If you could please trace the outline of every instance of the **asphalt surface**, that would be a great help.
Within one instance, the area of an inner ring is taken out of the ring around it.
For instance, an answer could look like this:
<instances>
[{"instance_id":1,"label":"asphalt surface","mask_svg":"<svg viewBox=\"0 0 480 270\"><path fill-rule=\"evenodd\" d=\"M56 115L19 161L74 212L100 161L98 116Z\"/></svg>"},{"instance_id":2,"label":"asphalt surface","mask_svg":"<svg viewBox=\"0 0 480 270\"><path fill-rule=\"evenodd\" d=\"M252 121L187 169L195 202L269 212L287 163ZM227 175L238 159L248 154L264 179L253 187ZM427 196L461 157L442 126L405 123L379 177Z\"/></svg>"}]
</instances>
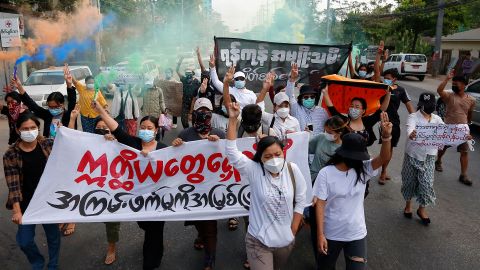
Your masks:
<instances>
[{"instance_id":1,"label":"asphalt surface","mask_svg":"<svg viewBox=\"0 0 480 270\"><path fill-rule=\"evenodd\" d=\"M428 227L423 226L415 216L412 220L404 218L402 214L404 202L400 192L401 182L400 172L403 160L405 136L403 127L401 141L395 150L389 170L392 179L384 186L378 185L376 178L371 181L370 193L365 202L366 218L368 234L368 268L381 270L398 269L480 269L479 253L480 249L480 210L479 206L480 192L480 155L479 150L470 154L469 174L474 183L472 187L464 186L458 182L459 170L459 154L451 148L444 157L444 173L435 173L435 182L434 186L437 196L436 205L427 209L433 223ZM60 269L142 269L142 255L143 232L135 223L122 223L116 261L111 267L103 264L107 246L104 223L77 224L76 231L72 236L62 238ZM196 233L194 227L184 227L183 222L168 222L165 227L164 236L165 249L161 269L201 269L204 252L193 250L193 243ZM241 270L244 257L244 231L242 222L237 231L232 232L228 231L226 221L222 220L218 224L217 269ZM29 269L29 265L24 255L15 243L16 225L11 222L11 212L0 206L0 269ZM310 243L310 230L303 229L297 236L295 248L285 269L314 269L314 261ZM400 82L408 91L416 105L419 94L429 88L414 80L407 82ZM1 119L0 124L0 149L3 153L7 146L8 127L6 119ZM37 226L37 243L42 253L47 256L46 240L41 226ZM4 203L7 196L7 190L2 170L0 184L0 197ZM165 142L169 143L179 132L180 128L167 135ZM403 105L400 110L402 124L406 122L407 111ZM340 257L337 265L339 269L344 269L344 258ZM478 128L473 131L474 138L480 143ZM379 148L376 144L369 151L373 154L378 153Z\"/></svg>"}]
</instances>

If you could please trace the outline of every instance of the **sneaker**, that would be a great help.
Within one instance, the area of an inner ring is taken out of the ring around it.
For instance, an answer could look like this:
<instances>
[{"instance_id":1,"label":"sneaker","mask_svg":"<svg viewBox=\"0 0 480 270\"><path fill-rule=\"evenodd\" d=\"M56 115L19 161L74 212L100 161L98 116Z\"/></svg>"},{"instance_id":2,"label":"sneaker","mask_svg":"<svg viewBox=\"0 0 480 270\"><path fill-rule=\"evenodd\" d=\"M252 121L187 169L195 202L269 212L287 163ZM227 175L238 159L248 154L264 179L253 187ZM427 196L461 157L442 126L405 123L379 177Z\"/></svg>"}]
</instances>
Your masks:
<instances>
[{"instance_id":1,"label":"sneaker","mask_svg":"<svg viewBox=\"0 0 480 270\"><path fill-rule=\"evenodd\" d=\"M473 183L472 182L468 177L469 176L461 175L460 174L459 181L462 183L468 186L472 186Z\"/></svg>"},{"instance_id":2,"label":"sneaker","mask_svg":"<svg viewBox=\"0 0 480 270\"><path fill-rule=\"evenodd\" d=\"M439 172L443 172L443 170L442 163L440 162L435 162L435 170Z\"/></svg>"},{"instance_id":3,"label":"sneaker","mask_svg":"<svg viewBox=\"0 0 480 270\"><path fill-rule=\"evenodd\" d=\"M177 124L173 124L172 127L174 129L176 129L177 128Z\"/></svg>"}]
</instances>

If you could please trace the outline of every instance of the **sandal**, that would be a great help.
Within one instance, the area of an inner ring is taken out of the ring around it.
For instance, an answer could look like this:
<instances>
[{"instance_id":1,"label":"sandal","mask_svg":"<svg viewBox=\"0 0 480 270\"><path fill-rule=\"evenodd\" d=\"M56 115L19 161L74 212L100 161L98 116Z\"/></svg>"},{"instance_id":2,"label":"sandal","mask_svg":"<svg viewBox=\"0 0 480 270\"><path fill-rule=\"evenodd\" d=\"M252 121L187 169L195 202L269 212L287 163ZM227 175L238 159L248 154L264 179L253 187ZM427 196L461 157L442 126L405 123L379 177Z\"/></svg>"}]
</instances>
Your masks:
<instances>
[{"instance_id":1,"label":"sandal","mask_svg":"<svg viewBox=\"0 0 480 270\"><path fill-rule=\"evenodd\" d=\"M237 218L230 218L228 221L228 228L230 231L234 231L238 229L239 222Z\"/></svg>"},{"instance_id":2,"label":"sandal","mask_svg":"<svg viewBox=\"0 0 480 270\"><path fill-rule=\"evenodd\" d=\"M75 223L67 223L62 225L61 231L62 235L66 237L72 235L75 231Z\"/></svg>"},{"instance_id":3,"label":"sandal","mask_svg":"<svg viewBox=\"0 0 480 270\"><path fill-rule=\"evenodd\" d=\"M199 250L200 250L204 249L204 245L203 240L199 237L197 237L194 241L194 249Z\"/></svg>"},{"instance_id":4,"label":"sandal","mask_svg":"<svg viewBox=\"0 0 480 270\"><path fill-rule=\"evenodd\" d=\"M385 185L386 181L385 177L380 177L378 181L379 184L381 185Z\"/></svg>"}]
</instances>

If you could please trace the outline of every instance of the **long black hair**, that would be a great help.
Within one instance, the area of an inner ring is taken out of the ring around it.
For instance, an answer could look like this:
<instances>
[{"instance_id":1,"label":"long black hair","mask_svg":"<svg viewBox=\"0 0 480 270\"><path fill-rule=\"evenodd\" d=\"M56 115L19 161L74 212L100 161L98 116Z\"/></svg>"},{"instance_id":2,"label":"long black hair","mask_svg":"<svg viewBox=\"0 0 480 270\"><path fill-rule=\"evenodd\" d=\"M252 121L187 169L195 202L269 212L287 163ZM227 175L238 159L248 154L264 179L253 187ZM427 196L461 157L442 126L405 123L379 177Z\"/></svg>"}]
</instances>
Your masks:
<instances>
[{"instance_id":1,"label":"long black hair","mask_svg":"<svg viewBox=\"0 0 480 270\"><path fill-rule=\"evenodd\" d=\"M149 121L153 123L156 129L160 128L159 127L158 122L158 118L153 116L147 115L148 116L144 116L140 121L140 125L143 122L148 120Z\"/></svg>"},{"instance_id":2,"label":"long black hair","mask_svg":"<svg viewBox=\"0 0 480 270\"><path fill-rule=\"evenodd\" d=\"M57 91L49 94L47 98L47 102L54 101L59 104L63 105L65 103L65 99L62 93L61 93Z\"/></svg>"},{"instance_id":3,"label":"long black hair","mask_svg":"<svg viewBox=\"0 0 480 270\"><path fill-rule=\"evenodd\" d=\"M356 160L348 158L346 158L342 156L337 153L335 153L330 159L327 163L326 166L330 165L334 165L334 166L341 163L345 163L346 166L350 169L354 169L355 172L357 177L355 184L355 185L359 182L363 183L364 184L366 183L365 176L365 172L364 165L362 160Z\"/></svg>"},{"instance_id":4,"label":"long black hair","mask_svg":"<svg viewBox=\"0 0 480 270\"><path fill-rule=\"evenodd\" d=\"M17 103L21 103L21 98L18 92L14 91L13 91L11 92L10 92L6 94L4 99L5 99L6 102L7 100L8 96L9 97L16 101Z\"/></svg>"},{"instance_id":5,"label":"long black hair","mask_svg":"<svg viewBox=\"0 0 480 270\"><path fill-rule=\"evenodd\" d=\"M265 176L265 172L261 158L262 156L264 151L269 147L275 144L277 144L282 150L283 152L284 146L283 142L277 137L275 136L266 136L259 140L257 144L257 150L252 160L260 164L262 168L264 174Z\"/></svg>"}]
</instances>

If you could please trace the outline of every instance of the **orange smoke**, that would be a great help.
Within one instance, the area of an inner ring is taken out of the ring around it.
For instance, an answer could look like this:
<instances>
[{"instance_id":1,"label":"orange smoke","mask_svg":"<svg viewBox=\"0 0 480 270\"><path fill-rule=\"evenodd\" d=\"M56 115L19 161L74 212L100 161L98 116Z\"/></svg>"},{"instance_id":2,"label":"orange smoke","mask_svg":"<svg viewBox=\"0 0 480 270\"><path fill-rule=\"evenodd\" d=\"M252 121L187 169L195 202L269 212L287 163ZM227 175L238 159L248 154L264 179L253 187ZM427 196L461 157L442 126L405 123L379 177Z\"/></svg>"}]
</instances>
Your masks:
<instances>
[{"instance_id":1,"label":"orange smoke","mask_svg":"<svg viewBox=\"0 0 480 270\"><path fill-rule=\"evenodd\" d=\"M0 51L0 61L14 61L18 58L20 57L20 51L18 50L14 50L10 51Z\"/></svg>"}]
</instances>

